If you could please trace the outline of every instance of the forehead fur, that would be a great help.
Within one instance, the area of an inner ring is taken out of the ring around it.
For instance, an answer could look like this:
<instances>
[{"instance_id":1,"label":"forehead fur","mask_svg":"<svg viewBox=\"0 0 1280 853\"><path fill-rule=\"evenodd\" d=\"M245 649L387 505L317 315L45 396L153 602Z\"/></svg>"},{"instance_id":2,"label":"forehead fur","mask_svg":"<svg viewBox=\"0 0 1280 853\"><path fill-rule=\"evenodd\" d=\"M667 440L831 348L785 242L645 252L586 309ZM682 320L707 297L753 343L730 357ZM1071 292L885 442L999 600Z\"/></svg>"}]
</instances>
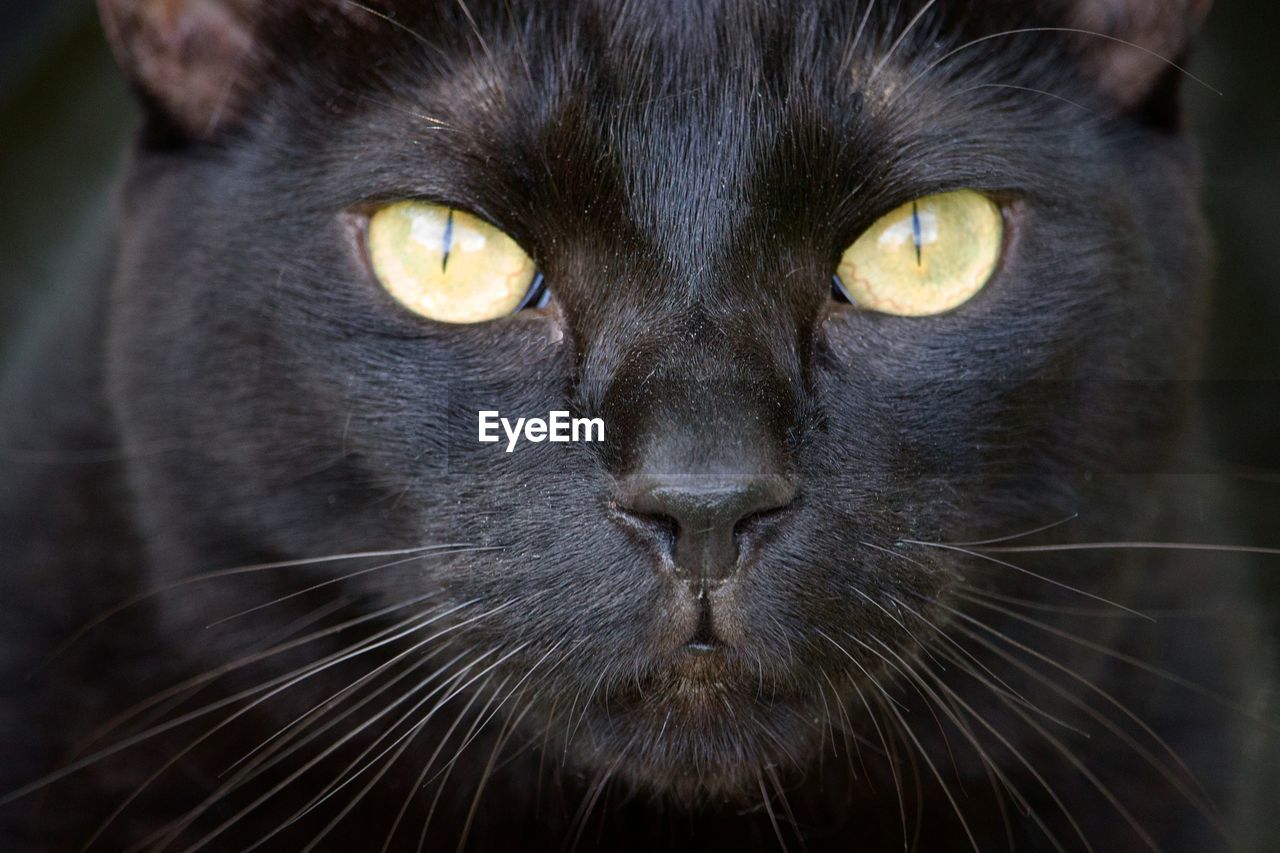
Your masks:
<instances>
[{"instance_id":1,"label":"forehead fur","mask_svg":"<svg viewBox=\"0 0 1280 853\"><path fill-rule=\"evenodd\" d=\"M330 0L268 4L253 0L99 0L107 32L124 69L159 115L187 138L211 138L242 123L280 75L331 60L343 51L363 65L380 66L380 43L408 37L445 58L464 44L482 52L496 73L504 48L516 48L521 62L531 71L530 54L550 43L564 48L562 70L571 70L587 47L600 51L637 97L675 97L691 86L727 85L760 95L760 82L785 65L805 69L805 58L838 56L851 65L870 60L882 93L889 95L910 80L913 59L928 62L933 49L950 45L958 54L1009 55L1014 37L1038 34L1054 54L1070 43L1070 62L1114 106L1131 110L1184 50L1207 5L1206 0L1178 0L1167 5L1138 0L1047 0L1019 5L1000 0L946 4L931 0L858 4L825 0L767 4L728 0L700 3L586 0L548 5L492 1L411 3L400 0Z\"/></svg>"}]
</instances>

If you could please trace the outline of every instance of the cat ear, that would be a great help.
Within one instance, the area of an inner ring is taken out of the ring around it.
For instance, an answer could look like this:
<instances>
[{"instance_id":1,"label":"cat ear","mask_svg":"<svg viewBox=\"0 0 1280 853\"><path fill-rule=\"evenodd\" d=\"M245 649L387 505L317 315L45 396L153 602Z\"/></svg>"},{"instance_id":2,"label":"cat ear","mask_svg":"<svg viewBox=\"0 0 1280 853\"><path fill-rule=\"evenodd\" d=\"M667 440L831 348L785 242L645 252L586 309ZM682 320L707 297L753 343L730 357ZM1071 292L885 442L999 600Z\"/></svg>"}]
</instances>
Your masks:
<instances>
[{"instance_id":1,"label":"cat ear","mask_svg":"<svg viewBox=\"0 0 1280 853\"><path fill-rule=\"evenodd\" d=\"M253 69L262 60L254 37L255 19L261 0L97 0L108 40L122 69L163 121L190 139L207 139L242 118L249 94Z\"/></svg>"},{"instance_id":2,"label":"cat ear","mask_svg":"<svg viewBox=\"0 0 1280 853\"><path fill-rule=\"evenodd\" d=\"M1086 71L1108 97L1123 111L1140 106L1172 68L1171 63L1179 63L1184 59L1193 36L1208 13L1212 0L1068 0L1070 26L1095 35L1080 35Z\"/></svg>"}]
</instances>

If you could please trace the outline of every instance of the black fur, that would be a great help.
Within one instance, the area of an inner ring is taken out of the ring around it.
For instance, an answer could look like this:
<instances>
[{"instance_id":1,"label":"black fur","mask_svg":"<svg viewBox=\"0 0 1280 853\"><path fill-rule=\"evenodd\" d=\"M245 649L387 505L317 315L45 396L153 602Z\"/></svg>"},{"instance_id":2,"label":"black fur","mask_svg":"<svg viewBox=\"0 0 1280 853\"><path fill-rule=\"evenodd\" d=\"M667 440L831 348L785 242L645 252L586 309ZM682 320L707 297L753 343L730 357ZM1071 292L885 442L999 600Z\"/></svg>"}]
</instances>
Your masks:
<instances>
[{"instance_id":1,"label":"black fur","mask_svg":"<svg viewBox=\"0 0 1280 853\"><path fill-rule=\"evenodd\" d=\"M251 73L252 109L212 140L189 141L158 112L144 133L124 185L111 275L73 285L10 369L0 436L10 450L0 494L0 556L5 572L3 789L16 789L137 733L161 730L7 804L7 848L78 849L141 786L96 842L105 850L150 843L299 848L318 837L325 849L453 849L465 835L469 849L750 849L784 843L818 849L984 849L1206 850L1227 847L1237 825L1244 716L1177 682L1236 698L1243 690L1251 611L1228 579L1142 550L995 556L1027 570L923 543L962 543L1023 533L1078 513L1075 521L1016 543L1161 539L1173 518L1167 472L1178 458L1183 382L1194 374L1206 270L1194 151L1178 130L1169 75L1140 106L1119 113L1080 70L1088 42L1061 32L993 33L1069 24L1064 3L981 0L935 4L824 2L466 2L276 5L257 26L266 61ZM498 223L535 257L554 295L551 306L478 327L442 327L409 316L378 288L361 257L359 212L406 196L446 202ZM831 275L842 250L883 213L918 196L968 186L1005 200L1012 238L993 284L959 312L918 321L871 315L832 299ZM638 530L616 506L618 484L644 465L674 465L733 442L795 483L796 500L749 526L750 565L702 601L662 568L662 530ZM531 417L559 407L606 419L606 445L525 445L510 455L475 441L476 410ZM1177 618L1151 623L1098 599L1146 610L1238 608L1226 632ZM444 553L358 558L199 577L219 569L447 543ZM293 683L287 676L386 629L394 640ZM227 663L381 610L387 613L232 669ZM84 623L146 590L158 590L89 629L46 664L43 658ZM720 653L694 659L685 647L710 613ZM116 727L100 728L137 702L209 671ZM439 620L406 637L388 627L423 613ZM327 785L368 764L364 773L308 811ZM313 716L230 770L233 763L311 711ZM454 687L464 687L419 730L412 726ZM228 698L275 678L288 688Z\"/></svg>"}]
</instances>

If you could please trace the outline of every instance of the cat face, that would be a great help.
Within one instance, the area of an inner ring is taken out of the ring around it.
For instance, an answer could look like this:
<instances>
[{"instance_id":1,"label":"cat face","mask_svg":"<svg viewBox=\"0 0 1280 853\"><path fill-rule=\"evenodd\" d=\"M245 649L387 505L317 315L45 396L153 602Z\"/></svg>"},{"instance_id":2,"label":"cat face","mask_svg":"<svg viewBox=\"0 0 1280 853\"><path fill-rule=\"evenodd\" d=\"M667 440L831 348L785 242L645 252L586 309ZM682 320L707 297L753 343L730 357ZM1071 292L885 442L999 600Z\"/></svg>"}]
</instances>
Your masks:
<instances>
[{"instance_id":1,"label":"cat face","mask_svg":"<svg viewBox=\"0 0 1280 853\"><path fill-rule=\"evenodd\" d=\"M140 452L132 483L158 572L174 578L238 562L428 547L392 560L300 566L291 588L328 584L366 612L426 600L496 679L531 686L522 716L581 765L682 796L752 787L760 767L803 762L818 744L823 706L856 703L953 617L952 589L974 571L955 552L910 544L961 542L1029 530L1090 505L1110 507L1132 536L1145 496L1099 497L1089 474L1160 464L1176 427L1130 379L1173 379L1187 371L1202 269L1192 161L1174 127L1168 68L1059 31L1097 13L1100 3L531 4L475 1L468 4L180 4L198 38L179 49L140 35L166 24L142 3L105 3L117 45L155 110L128 184L108 362L126 445ZM368 249L370 216L407 198L462 211L505 232L535 263L550 299L485 323L439 323L411 313L383 288ZM850 304L831 284L844 252L887 213L915 200L963 190L982 194L998 208L1002 232L995 274L971 300L944 312L909 318ZM603 443L480 444L475 419L484 409L515 419L561 410L605 421ZM175 625L230 604L234 582L174 609ZM1179 46L1191 15L1135 16L1147 33ZM1013 594L1037 580L983 572L981 582Z\"/></svg>"}]
</instances>

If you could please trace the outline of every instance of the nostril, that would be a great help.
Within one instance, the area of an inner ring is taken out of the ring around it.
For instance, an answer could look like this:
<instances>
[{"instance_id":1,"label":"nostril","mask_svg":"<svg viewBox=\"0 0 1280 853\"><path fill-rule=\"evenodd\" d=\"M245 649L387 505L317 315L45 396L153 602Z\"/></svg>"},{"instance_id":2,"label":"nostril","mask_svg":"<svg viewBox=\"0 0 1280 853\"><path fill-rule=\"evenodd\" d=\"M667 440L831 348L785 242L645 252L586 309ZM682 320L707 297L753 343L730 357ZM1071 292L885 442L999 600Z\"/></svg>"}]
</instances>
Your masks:
<instances>
[{"instance_id":1,"label":"nostril","mask_svg":"<svg viewBox=\"0 0 1280 853\"><path fill-rule=\"evenodd\" d=\"M791 479L777 475L755 478L746 488L739 522L746 522L780 512L793 502L796 496L795 484Z\"/></svg>"},{"instance_id":2,"label":"nostril","mask_svg":"<svg viewBox=\"0 0 1280 853\"><path fill-rule=\"evenodd\" d=\"M740 538L747 534L751 528L763 517L769 514L768 512L758 512L744 517L736 522L733 528L734 536Z\"/></svg>"},{"instance_id":3,"label":"nostril","mask_svg":"<svg viewBox=\"0 0 1280 853\"><path fill-rule=\"evenodd\" d=\"M638 510L615 500L612 504L613 511L617 516L625 521L626 525L642 533L656 542L665 553L674 553L676 546L679 529L679 522L671 516Z\"/></svg>"},{"instance_id":4,"label":"nostril","mask_svg":"<svg viewBox=\"0 0 1280 853\"><path fill-rule=\"evenodd\" d=\"M788 503L766 509L760 510L744 516L735 523L733 531L735 537L741 538L750 534L757 528L764 526L785 512L791 504L790 500Z\"/></svg>"}]
</instances>

